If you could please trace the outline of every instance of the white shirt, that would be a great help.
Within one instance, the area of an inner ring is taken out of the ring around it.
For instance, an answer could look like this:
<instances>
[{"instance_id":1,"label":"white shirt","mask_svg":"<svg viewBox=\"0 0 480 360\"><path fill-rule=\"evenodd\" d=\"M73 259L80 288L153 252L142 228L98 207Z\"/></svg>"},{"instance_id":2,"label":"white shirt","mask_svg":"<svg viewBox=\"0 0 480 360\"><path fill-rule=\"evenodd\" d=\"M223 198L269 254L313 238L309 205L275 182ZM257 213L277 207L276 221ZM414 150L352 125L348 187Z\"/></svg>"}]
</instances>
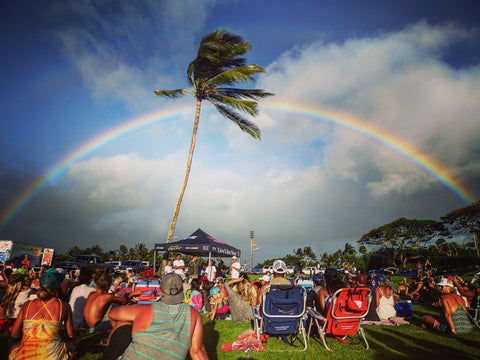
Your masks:
<instances>
[{"instance_id":1,"label":"white shirt","mask_svg":"<svg viewBox=\"0 0 480 360\"><path fill-rule=\"evenodd\" d=\"M179 266L185 266L184 263L185 262L181 259L179 260L174 260L173 263L174 272L182 277L183 280L184 276L184 270L183 268L177 269L174 267Z\"/></svg>"},{"instance_id":2,"label":"white shirt","mask_svg":"<svg viewBox=\"0 0 480 360\"><path fill-rule=\"evenodd\" d=\"M211 282L213 282L215 279L216 271L216 267L214 266L208 266L205 271L207 275L207 279Z\"/></svg>"},{"instance_id":3,"label":"white shirt","mask_svg":"<svg viewBox=\"0 0 480 360\"><path fill-rule=\"evenodd\" d=\"M84 310L86 303L89 294L96 291L95 287L90 287L87 285L83 284L75 287L72 291L69 303L72 310L72 319L74 328L82 327L86 327L84 320Z\"/></svg>"},{"instance_id":4,"label":"white shirt","mask_svg":"<svg viewBox=\"0 0 480 360\"><path fill-rule=\"evenodd\" d=\"M241 266L239 262L237 261L231 264L232 268L231 272L232 278L233 279L238 279L239 277L240 270Z\"/></svg>"},{"instance_id":5,"label":"white shirt","mask_svg":"<svg viewBox=\"0 0 480 360\"><path fill-rule=\"evenodd\" d=\"M165 270L165 275L169 273L173 272L173 267L170 265L166 265Z\"/></svg>"}]
</instances>

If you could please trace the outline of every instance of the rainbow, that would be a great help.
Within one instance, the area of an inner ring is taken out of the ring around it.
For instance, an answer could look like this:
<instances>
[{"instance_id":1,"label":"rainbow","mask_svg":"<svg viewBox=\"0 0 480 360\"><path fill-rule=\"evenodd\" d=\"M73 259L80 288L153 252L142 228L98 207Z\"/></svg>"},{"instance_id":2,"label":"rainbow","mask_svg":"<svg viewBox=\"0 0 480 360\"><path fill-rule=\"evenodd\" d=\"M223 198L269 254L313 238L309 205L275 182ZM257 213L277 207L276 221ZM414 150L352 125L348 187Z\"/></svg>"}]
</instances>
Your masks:
<instances>
[{"instance_id":1,"label":"rainbow","mask_svg":"<svg viewBox=\"0 0 480 360\"><path fill-rule=\"evenodd\" d=\"M465 205L472 203L473 196L449 170L433 158L422 152L406 141L378 127L342 113L298 104L272 102L261 106L262 111L282 113L303 117L354 132L392 150L412 163L424 173L449 191ZM64 175L74 164L90 155L99 149L126 135L140 130L154 124L168 122L186 115L191 115L193 120L194 108L190 105L181 105L159 110L138 116L99 134L72 151L42 176L36 179L20 193L0 212L0 232L17 215L18 215L35 196L50 183ZM212 111L215 109L204 109L203 111Z\"/></svg>"}]
</instances>

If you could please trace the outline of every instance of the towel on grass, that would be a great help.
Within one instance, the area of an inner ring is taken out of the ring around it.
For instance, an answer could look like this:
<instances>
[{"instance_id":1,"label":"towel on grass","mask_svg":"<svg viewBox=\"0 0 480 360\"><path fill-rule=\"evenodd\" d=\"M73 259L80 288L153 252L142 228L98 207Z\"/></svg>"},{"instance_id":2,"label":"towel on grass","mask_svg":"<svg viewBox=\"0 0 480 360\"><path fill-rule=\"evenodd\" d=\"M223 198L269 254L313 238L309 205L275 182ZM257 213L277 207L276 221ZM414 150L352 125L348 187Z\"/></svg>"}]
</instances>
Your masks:
<instances>
[{"instance_id":1,"label":"towel on grass","mask_svg":"<svg viewBox=\"0 0 480 360\"><path fill-rule=\"evenodd\" d=\"M234 342L230 343L224 343L220 350L224 352L229 352L233 350L236 351L241 351L245 352L249 351L253 351L257 352L265 350L265 346L257 339L256 334L253 330L248 330L243 332L238 336Z\"/></svg>"}]
</instances>

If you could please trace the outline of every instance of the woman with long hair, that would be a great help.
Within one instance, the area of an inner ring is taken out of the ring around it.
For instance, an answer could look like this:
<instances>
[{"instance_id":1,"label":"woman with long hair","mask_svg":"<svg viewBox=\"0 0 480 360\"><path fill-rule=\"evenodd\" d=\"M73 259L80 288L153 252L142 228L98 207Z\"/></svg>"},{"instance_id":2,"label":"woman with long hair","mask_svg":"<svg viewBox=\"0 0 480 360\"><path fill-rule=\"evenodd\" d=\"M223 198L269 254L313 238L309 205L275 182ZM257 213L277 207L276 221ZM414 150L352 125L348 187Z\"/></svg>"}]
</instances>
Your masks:
<instances>
[{"instance_id":1,"label":"woman with long hair","mask_svg":"<svg viewBox=\"0 0 480 360\"><path fill-rule=\"evenodd\" d=\"M14 272L9 276L8 281L8 285L4 295L3 302L2 301L3 317L5 319L16 319L20 312L20 310L24 303L35 298L36 297L35 290L30 287L27 283L25 275L18 272Z\"/></svg>"},{"instance_id":2,"label":"woman with long hair","mask_svg":"<svg viewBox=\"0 0 480 360\"><path fill-rule=\"evenodd\" d=\"M375 297L376 311L380 320L388 319L396 316L394 293L392 289L387 285L387 281L385 276L382 274L377 276L377 287L375 290Z\"/></svg>"},{"instance_id":3,"label":"woman with long hair","mask_svg":"<svg viewBox=\"0 0 480 360\"><path fill-rule=\"evenodd\" d=\"M319 290L318 295L318 302L320 309L316 309L324 315L328 312L329 306L330 308L331 297L338 289L345 288L346 285L340 277L338 271L332 268L327 268L324 273L324 277L325 287Z\"/></svg>"},{"instance_id":4,"label":"woman with long hair","mask_svg":"<svg viewBox=\"0 0 480 360\"><path fill-rule=\"evenodd\" d=\"M37 294L38 298L25 303L21 310L19 315L14 323L9 343L11 347L9 355L9 360L28 359L36 358L47 359L72 359L75 354L75 349L79 339L75 336L71 314L70 306L56 297L56 290L59 286L64 276L54 269L49 269L42 274L40 281L40 289ZM68 337L67 341L64 341L59 334L62 325L65 325Z\"/></svg>"},{"instance_id":5,"label":"woman with long hair","mask_svg":"<svg viewBox=\"0 0 480 360\"><path fill-rule=\"evenodd\" d=\"M232 280L226 283L225 286L228 296L231 316L233 322L240 323L249 323L253 318L253 313L252 308L256 307L258 298L254 284L253 286L248 279L241 276L239 279Z\"/></svg>"}]
</instances>

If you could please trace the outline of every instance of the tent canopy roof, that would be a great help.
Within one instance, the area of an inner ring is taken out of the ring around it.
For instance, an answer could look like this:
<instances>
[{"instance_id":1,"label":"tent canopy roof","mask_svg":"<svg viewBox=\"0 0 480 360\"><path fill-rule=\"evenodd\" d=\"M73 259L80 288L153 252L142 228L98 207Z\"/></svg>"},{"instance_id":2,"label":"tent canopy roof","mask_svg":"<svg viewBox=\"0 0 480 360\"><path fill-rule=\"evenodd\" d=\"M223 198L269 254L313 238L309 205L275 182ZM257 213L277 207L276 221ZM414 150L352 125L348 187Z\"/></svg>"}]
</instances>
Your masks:
<instances>
[{"instance_id":1,"label":"tent canopy roof","mask_svg":"<svg viewBox=\"0 0 480 360\"><path fill-rule=\"evenodd\" d=\"M187 254L207 255L225 257L229 257L236 256L240 259L241 251L212 237L199 228L195 232L188 237L175 242L160 244L155 244L155 251L177 252Z\"/></svg>"}]
</instances>

